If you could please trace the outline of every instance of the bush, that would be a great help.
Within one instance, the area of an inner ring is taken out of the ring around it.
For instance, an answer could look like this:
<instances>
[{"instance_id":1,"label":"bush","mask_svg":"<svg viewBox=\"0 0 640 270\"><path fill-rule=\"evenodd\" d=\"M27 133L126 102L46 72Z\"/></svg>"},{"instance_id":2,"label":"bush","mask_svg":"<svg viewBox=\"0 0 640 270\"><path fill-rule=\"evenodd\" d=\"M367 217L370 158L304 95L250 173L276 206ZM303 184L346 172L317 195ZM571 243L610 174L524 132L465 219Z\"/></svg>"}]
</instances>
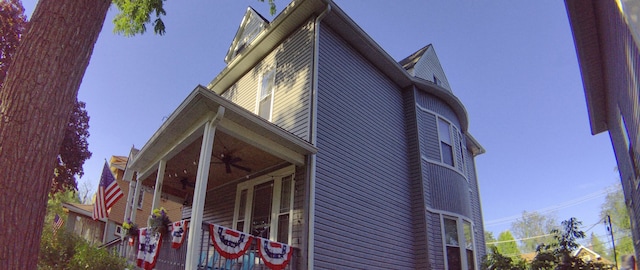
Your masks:
<instances>
[{"instance_id":1,"label":"bush","mask_svg":"<svg viewBox=\"0 0 640 270\"><path fill-rule=\"evenodd\" d=\"M126 269L127 263L125 259L120 257L115 254L111 254L108 250L97 247L73 233L67 232L63 227L54 235L51 225L46 225L43 230L38 263L38 269L45 270L72 269L94 269L98 270L107 269Z\"/></svg>"}]
</instances>

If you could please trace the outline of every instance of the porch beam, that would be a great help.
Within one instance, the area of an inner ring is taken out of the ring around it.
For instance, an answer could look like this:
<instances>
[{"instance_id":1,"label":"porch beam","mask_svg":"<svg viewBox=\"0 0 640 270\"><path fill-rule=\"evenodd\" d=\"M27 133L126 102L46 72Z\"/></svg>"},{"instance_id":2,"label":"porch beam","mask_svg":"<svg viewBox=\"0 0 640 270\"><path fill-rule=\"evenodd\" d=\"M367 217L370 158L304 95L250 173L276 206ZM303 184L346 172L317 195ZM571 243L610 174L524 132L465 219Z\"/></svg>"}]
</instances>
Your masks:
<instances>
[{"instance_id":1,"label":"porch beam","mask_svg":"<svg viewBox=\"0 0 640 270\"><path fill-rule=\"evenodd\" d=\"M178 153L189 145L194 141L202 134L203 126L214 117L214 114L211 112L204 115L192 126L187 130L179 137L174 140L172 144L165 149L162 153L158 154L156 159L145 168L141 168L138 172L138 179L144 179L148 176L155 171L155 166L161 159L168 160L175 156Z\"/></svg>"},{"instance_id":2,"label":"porch beam","mask_svg":"<svg viewBox=\"0 0 640 270\"><path fill-rule=\"evenodd\" d=\"M222 119L219 126L220 130L249 144L273 155L281 159L288 161L295 165L300 166L305 165L305 155L297 152L289 148L285 147L281 144L266 138L262 135L255 132L235 122L226 119Z\"/></svg>"},{"instance_id":3,"label":"porch beam","mask_svg":"<svg viewBox=\"0 0 640 270\"><path fill-rule=\"evenodd\" d=\"M152 214L154 209L156 209L160 207L160 202L164 177L166 166L166 161L165 159L161 159L158 163L158 167L156 180L154 194L151 212L150 214Z\"/></svg>"},{"instance_id":4,"label":"porch beam","mask_svg":"<svg viewBox=\"0 0 640 270\"><path fill-rule=\"evenodd\" d=\"M215 117L206 123L204 127L203 137L197 171L191 215L191 219L189 223L189 230L187 244L187 252L186 256L185 269L189 270L193 270L197 269L197 265L200 257L200 240L202 236L202 226L205 201L211 158L216 130L217 125L224 116L225 108L220 106Z\"/></svg>"}]
</instances>

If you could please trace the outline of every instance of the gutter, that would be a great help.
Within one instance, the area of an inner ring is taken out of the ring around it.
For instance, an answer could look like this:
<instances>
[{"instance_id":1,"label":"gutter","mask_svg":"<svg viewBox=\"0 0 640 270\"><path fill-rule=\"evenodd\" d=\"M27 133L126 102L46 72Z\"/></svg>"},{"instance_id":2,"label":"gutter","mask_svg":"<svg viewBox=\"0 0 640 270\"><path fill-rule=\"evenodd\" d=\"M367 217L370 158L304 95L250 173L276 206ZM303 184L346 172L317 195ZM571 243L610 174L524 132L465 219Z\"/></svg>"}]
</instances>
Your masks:
<instances>
[{"instance_id":1,"label":"gutter","mask_svg":"<svg viewBox=\"0 0 640 270\"><path fill-rule=\"evenodd\" d=\"M327 14L332 11L331 1L328 1L326 9L315 19L314 26L314 41L312 85L311 108L310 130L311 134L311 143L313 146L317 146L317 101L318 79L319 40L320 34L320 23ZM314 269L314 259L315 217L315 201L316 157L317 153L309 156L309 169L308 173L309 185L308 225L307 252L307 269Z\"/></svg>"}]
</instances>

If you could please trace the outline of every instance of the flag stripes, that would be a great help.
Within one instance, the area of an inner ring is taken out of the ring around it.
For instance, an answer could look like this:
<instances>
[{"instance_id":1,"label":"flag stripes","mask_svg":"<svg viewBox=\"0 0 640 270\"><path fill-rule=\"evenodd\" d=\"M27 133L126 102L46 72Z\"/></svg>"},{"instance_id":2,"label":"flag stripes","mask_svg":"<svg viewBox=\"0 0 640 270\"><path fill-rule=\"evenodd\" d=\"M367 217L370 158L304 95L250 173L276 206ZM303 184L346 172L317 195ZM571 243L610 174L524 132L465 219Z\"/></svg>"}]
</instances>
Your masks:
<instances>
[{"instance_id":1,"label":"flag stripes","mask_svg":"<svg viewBox=\"0 0 640 270\"><path fill-rule=\"evenodd\" d=\"M55 234L59 228L60 229L64 223L64 220L57 214L56 214L53 221L53 230Z\"/></svg>"},{"instance_id":2,"label":"flag stripes","mask_svg":"<svg viewBox=\"0 0 640 270\"><path fill-rule=\"evenodd\" d=\"M93 213L93 219L95 220L108 217L108 209L110 208L124 195L113 175L109 169L106 160L105 162L98 189Z\"/></svg>"}]
</instances>

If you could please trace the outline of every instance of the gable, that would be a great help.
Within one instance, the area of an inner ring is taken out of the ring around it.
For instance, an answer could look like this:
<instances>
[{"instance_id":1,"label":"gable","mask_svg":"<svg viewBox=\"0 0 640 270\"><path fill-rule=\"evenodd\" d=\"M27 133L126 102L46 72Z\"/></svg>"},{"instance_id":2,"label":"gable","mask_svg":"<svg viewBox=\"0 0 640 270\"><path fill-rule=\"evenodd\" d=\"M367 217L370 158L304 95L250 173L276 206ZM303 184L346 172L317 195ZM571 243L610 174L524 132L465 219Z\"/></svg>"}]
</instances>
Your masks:
<instances>
[{"instance_id":1,"label":"gable","mask_svg":"<svg viewBox=\"0 0 640 270\"><path fill-rule=\"evenodd\" d=\"M433 45L429 44L399 62L412 76L427 80L436 84L452 92L450 86L436 53Z\"/></svg>"},{"instance_id":2,"label":"gable","mask_svg":"<svg viewBox=\"0 0 640 270\"><path fill-rule=\"evenodd\" d=\"M252 8L248 7L246 12L242 20L239 28L233 40L231 45L225 58L225 62L228 64L252 42L270 23L265 18Z\"/></svg>"}]
</instances>

